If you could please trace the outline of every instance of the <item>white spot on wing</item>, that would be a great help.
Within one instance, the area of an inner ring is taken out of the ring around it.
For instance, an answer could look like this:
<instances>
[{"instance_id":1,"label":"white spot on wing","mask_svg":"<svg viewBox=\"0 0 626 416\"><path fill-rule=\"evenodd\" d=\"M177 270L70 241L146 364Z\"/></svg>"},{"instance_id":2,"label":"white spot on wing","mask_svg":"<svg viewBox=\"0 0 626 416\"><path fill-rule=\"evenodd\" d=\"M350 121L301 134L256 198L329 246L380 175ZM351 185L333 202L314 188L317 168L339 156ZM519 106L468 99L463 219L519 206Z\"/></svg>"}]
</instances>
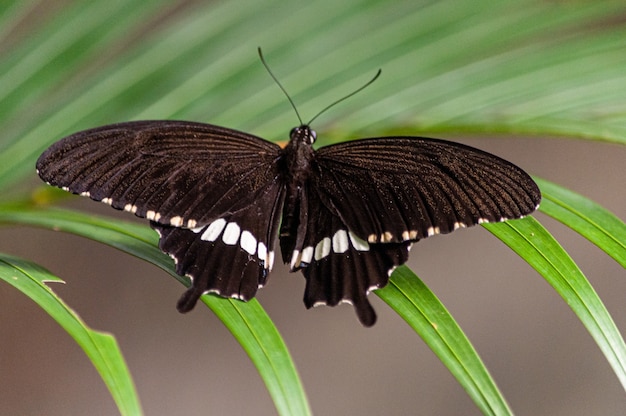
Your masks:
<instances>
[{"instance_id":1,"label":"white spot on wing","mask_svg":"<svg viewBox=\"0 0 626 416\"><path fill-rule=\"evenodd\" d=\"M467 226L463 223L459 222L455 222L453 228L455 230L459 229L460 228L464 228Z\"/></svg>"},{"instance_id":2,"label":"white spot on wing","mask_svg":"<svg viewBox=\"0 0 626 416\"><path fill-rule=\"evenodd\" d=\"M302 251L301 261L308 264L310 263L313 257L314 249L312 246L306 246Z\"/></svg>"},{"instance_id":3,"label":"white spot on wing","mask_svg":"<svg viewBox=\"0 0 626 416\"><path fill-rule=\"evenodd\" d=\"M223 242L228 245L232 245L236 244L239 238L241 230L237 224L233 222L229 222L226 227L223 234L222 239Z\"/></svg>"},{"instance_id":4,"label":"white spot on wing","mask_svg":"<svg viewBox=\"0 0 626 416\"><path fill-rule=\"evenodd\" d=\"M273 266L274 260L274 255L275 257L274 251L270 251L268 255L268 260L269 258L268 264L269 264L268 268L270 272L271 271Z\"/></svg>"},{"instance_id":5,"label":"white spot on wing","mask_svg":"<svg viewBox=\"0 0 626 416\"><path fill-rule=\"evenodd\" d=\"M217 239L226 225L226 220L221 218L212 222L206 229L201 236L201 240L213 242Z\"/></svg>"},{"instance_id":6,"label":"white spot on wing","mask_svg":"<svg viewBox=\"0 0 626 416\"><path fill-rule=\"evenodd\" d=\"M301 256L301 254L299 250L294 250L292 254L292 257L290 263L290 267L292 270L296 268L297 265L299 265Z\"/></svg>"},{"instance_id":7,"label":"white spot on wing","mask_svg":"<svg viewBox=\"0 0 626 416\"><path fill-rule=\"evenodd\" d=\"M84 192L82 192L78 195L85 197L90 197L90 192L86 191Z\"/></svg>"},{"instance_id":8,"label":"white spot on wing","mask_svg":"<svg viewBox=\"0 0 626 416\"><path fill-rule=\"evenodd\" d=\"M361 239L353 233L352 232L348 232L349 237L353 247L357 250L360 251L369 251L369 243Z\"/></svg>"},{"instance_id":9,"label":"white spot on wing","mask_svg":"<svg viewBox=\"0 0 626 416\"><path fill-rule=\"evenodd\" d=\"M240 244L241 248L247 252L251 255L254 255L256 251L257 246L257 242L255 237L248 231L243 231L241 234L241 240Z\"/></svg>"},{"instance_id":10,"label":"white spot on wing","mask_svg":"<svg viewBox=\"0 0 626 416\"><path fill-rule=\"evenodd\" d=\"M178 266L178 258L173 255L174 254L168 253L168 256L173 259L173 260L176 266L177 264ZM159 231L159 235L161 235L160 233Z\"/></svg>"},{"instance_id":11,"label":"white spot on wing","mask_svg":"<svg viewBox=\"0 0 626 416\"><path fill-rule=\"evenodd\" d=\"M146 218L149 220L155 220L155 211L149 210L146 213Z\"/></svg>"},{"instance_id":12,"label":"white spot on wing","mask_svg":"<svg viewBox=\"0 0 626 416\"><path fill-rule=\"evenodd\" d=\"M105 198L100 202L110 205L112 205L113 201L111 198Z\"/></svg>"},{"instance_id":13,"label":"white spot on wing","mask_svg":"<svg viewBox=\"0 0 626 416\"><path fill-rule=\"evenodd\" d=\"M331 239L327 237L323 239L317 244L315 248L314 255L315 260L320 260L325 257L329 255L331 250Z\"/></svg>"},{"instance_id":14,"label":"white spot on wing","mask_svg":"<svg viewBox=\"0 0 626 416\"><path fill-rule=\"evenodd\" d=\"M379 289L379 286L377 285L373 285L371 286L367 289L366 294L372 293L371 292L371 291Z\"/></svg>"},{"instance_id":15,"label":"white spot on wing","mask_svg":"<svg viewBox=\"0 0 626 416\"><path fill-rule=\"evenodd\" d=\"M197 221L193 219L191 219L187 221L187 228L195 228L197 225Z\"/></svg>"},{"instance_id":16,"label":"white spot on wing","mask_svg":"<svg viewBox=\"0 0 626 416\"><path fill-rule=\"evenodd\" d=\"M183 218L179 216L175 216L170 219L170 225L177 227L181 227L183 224Z\"/></svg>"},{"instance_id":17,"label":"white spot on wing","mask_svg":"<svg viewBox=\"0 0 626 416\"><path fill-rule=\"evenodd\" d=\"M418 233L416 230L410 230L409 232L409 236L410 238L408 239L413 239L411 240L417 239Z\"/></svg>"},{"instance_id":18,"label":"white spot on wing","mask_svg":"<svg viewBox=\"0 0 626 416\"><path fill-rule=\"evenodd\" d=\"M257 250L258 256L258 258L262 261L265 268L269 268L269 260L267 256L267 249L266 245L262 242L260 242L259 241Z\"/></svg>"},{"instance_id":19,"label":"white spot on wing","mask_svg":"<svg viewBox=\"0 0 626 416\"><path fill-rule=\"evenodd\" d=\"M427 236L432 236L440 233L440 228L438 227L429 227L427 230Z\"/></svg>"},{"instance_id":20,"label":"white spot on wing","mask_svg":"<svg viewBox=\"0 0 626 416\"><path fill-rule=\"evenodd\" d=\"M133 213L133 214L136 213L137 209L138 208L134 205L130 204L126 204L123 209L128 212Z\"/></svg>"},{"instance_id":21,"label":"white spot on wing","mask_svg":"<svg viewBox=\"0 0 626 416\"><path fill-rule=\"evenodd\" d=\"M347 251L349 247L349 242L347 232L344 230L339 230L332 236L332 248L335 253L343 253Z\"/></svg>"}]
</instances>

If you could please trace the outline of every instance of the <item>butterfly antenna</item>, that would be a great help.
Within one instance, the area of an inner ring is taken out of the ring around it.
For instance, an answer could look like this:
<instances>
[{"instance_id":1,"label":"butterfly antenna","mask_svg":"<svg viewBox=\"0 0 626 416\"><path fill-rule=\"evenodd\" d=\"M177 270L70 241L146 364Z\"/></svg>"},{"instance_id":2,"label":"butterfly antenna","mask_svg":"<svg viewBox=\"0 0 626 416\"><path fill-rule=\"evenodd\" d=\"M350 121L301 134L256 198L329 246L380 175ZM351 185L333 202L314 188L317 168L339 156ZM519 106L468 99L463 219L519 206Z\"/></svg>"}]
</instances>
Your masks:
<instances>
[{"instance_id":1,"label":"butterfly antenna","mask_svg":"<svg viewBox=\"0 0 626 416\"><path fill-rule=\"evenodd\" d=\"M260 47L258 47L258 52L262 63L265 67L268 73L283 92L289 101L293 108L301 125L304 124L295 104L290 96L286 90L273 73L265 60Z\"/></svg>"},{"instance_id":2,"label":"butterfly antenna","mask_svg":"<svg viewBox=\"0 0 626 416\"><path fill-rule=\"evenodd\" d=\"M351 93L337 100L329 105L323 109L309 121L308 126L317 118L323 113L332 107L349 98L353 96L367 87L375 81L380 75L383 70L379 69L373 78L366 83L362 86Z\"/></svg>"}]
</instances>

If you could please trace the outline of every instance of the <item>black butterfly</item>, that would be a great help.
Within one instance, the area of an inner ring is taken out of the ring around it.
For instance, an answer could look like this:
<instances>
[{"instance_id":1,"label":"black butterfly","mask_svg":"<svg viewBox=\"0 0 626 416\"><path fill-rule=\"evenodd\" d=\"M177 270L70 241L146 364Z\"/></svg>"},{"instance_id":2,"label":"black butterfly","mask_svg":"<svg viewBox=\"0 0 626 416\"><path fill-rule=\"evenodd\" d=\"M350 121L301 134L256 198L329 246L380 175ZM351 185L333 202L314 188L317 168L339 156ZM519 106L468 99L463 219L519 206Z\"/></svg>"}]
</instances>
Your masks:
<instances>
[{"instance_id":1,"label":"black butterfly","mask_svg":"<svg viewBox=\"0 0 626 416\"><path fill-rule=\"evenodd\" d=\"M249 134L212 125L182 121L139 121L110 125L73 134L52 145L37 161L38 174L48 183L149 219L151 225L161 236L159 247L175 259L177 273L192 277L193 283L177 304L180 312L190 311L203 293L210 292L247 301L265 284L274 260L274 245L279 237L283 260L294 270L302 270L307 282L304 299L306 307L352 302L363 325L371 326L376 316L366 297L369 291L385 286L392 270L406 261L411 243L427 237L480 223L519 218L536 210L541 197L538 187L524 171L499 157L461 144L419 137L381 137L337 144L314 150L315 132L305 125L292 129L286 148Z\"/></svg>"},{"instance_id":2,"label":"black butterfly","mask_svg":"<svg viewBox=\"0 0 626 416\"><path fill-rule=\"evenodd\" d=\"M419 137L380 137L337 144L313 150L316 133L305 123L292 130L286 148L249 134L213 125L181 121L136 121L105 126L76 133L50 146L37 161L37 172L45 182L148 219L160 236L159 248L175 260L177 273L191 277L193 283L177 303L180 313L192 310L200 296L206 292L249 301L266 282L274 261L274 245L279 238L283 261L294 271L301 270L306 278L304 301L307 308L322 304L333 306L345 301L353 304L363 325L372 326L377 318L366 296L371 291L385 286L393 269L406 262L411 244L426 237L485 222L494 222L523 217L536 209L542 196L535 182L520 168L494 155L458 143Z\"/></svg>"}]
</instances>

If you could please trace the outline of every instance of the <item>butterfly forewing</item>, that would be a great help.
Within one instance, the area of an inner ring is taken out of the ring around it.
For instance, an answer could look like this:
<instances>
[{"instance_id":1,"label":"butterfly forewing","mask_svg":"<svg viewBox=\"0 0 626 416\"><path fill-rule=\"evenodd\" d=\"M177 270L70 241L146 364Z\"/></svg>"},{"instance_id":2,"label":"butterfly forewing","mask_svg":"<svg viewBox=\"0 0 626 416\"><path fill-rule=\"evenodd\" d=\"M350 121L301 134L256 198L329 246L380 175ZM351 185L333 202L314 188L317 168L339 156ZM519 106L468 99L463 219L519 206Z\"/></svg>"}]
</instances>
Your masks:
<instances>
[{"instance_id":1,"label":"butterfly forewing","mask_svg":"<svg viewBox=\"0 0 626 416\"><path fill-rule=\"evenodd\" d=\"M52 145L37 161L37 169L42 179L51 184L131 212L159 223L192 228L202 225L227 211L234 211L244 208L252 202L257 190L276 177L275 162L280 148L274 144L248 134L212 125L179 121L138 121L111 125L76 133Z\"/></svg>"},{"instance_id":2,"label":"butterfly forewing","mask_svg":"<svg viewBox=\"0 0 626 416\"><path fill-rule=\"evenodd\" d=\"M316 154L313 166L314 176L313 185L321 196L325 204L335 209L349 228L360 237L372 242L390 242L415 241L437 233L445 233L482 222L490 222L519 218L535 210L540 200L539 189L529 176L518 167L498 157L464 145L435 139L404 137L388 137L354 141L321 148Z\"/></svg>"}]
</instances>

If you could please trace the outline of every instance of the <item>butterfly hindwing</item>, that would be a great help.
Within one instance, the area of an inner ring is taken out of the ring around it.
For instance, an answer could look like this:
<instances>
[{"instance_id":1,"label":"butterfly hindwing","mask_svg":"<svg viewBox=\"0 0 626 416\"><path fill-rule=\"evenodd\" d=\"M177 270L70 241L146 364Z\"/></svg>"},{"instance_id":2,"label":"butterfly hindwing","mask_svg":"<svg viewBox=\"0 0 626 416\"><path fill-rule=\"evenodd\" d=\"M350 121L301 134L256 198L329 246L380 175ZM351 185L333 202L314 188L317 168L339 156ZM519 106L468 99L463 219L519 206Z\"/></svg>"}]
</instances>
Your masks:
<instances>
[{"instance_id":1,"label":"butterfly hindwing","mask_svg":"<svg viewBox=\"0 0 626 416\"><path fill-rule=\"evenodd\" d=\"M301 207L307 214L301 216L302 221L306 221L306 227L299 226L299 231L304 233L301 244L296 244L292 250L282 250L291 253L291 270L301 269L306 279L304 302L307 308L319 305L334 306L342 302L347 302L353 305L362 324L369 327L375 323L376 315L367 298L368 292L385 286L393 269L407 260L409 243L370 244L350 230L336 212L324 205L315 191L311 189L305 189L301 201L307 204ZM291 242L281 240L281 245Z\"/></svg>"},{"instance_id":2,"label":"butterfly hindwing","mask_svg":"<svg viewBox=\"0 0 626 416\"><path fill-rule=\"evenodd\" d=\"M349 142L323 147L317 151L313 166L314 178L313 183L325 204L335 209L353 232L371 242L391 242L414 241L439 233L444 233L483 222L494 222L523 217L535 210L541 197L538 187L524 171L503 159L471 147L441 140L412 137L386 137Z\"/></svg>"},{"instance_id":3,"label":"butterfly hindwing","mask_svg":"<svg viewBox=\"0 0 626 416\"><path fill-rule=\"evenodd\" d=\"M282 188L279 182L275 180L256 193L255 198L248 206L234 213L227 213L203 226L192 229L169 226L151 222L151 226L160 233L159 248L170 255L175 261L177 274L190 276L192 284L179 301L177 307L180 312L189 312L203 293L211 293L247 301L254 297L258 289L265 284L274 261L274 250L282 205Z\"/></svg>"},{"instance_id":4,"label":"butterfly hindwing","mask_svg":"<svg viewBox=\"0 0 626 416\"><path fill-rule=\"evenodd\" d=\"M42 154L37 163L38 174L48 183L111 205L162 224L193 228L201 225L225 212L240 209L251 203L256 191L276 175L274 164L280 149L277 145L254 136L234 130L206 124L181 121L139 121L111 125L76 133L54 144Z\"/></svg>"}]
</instances>

